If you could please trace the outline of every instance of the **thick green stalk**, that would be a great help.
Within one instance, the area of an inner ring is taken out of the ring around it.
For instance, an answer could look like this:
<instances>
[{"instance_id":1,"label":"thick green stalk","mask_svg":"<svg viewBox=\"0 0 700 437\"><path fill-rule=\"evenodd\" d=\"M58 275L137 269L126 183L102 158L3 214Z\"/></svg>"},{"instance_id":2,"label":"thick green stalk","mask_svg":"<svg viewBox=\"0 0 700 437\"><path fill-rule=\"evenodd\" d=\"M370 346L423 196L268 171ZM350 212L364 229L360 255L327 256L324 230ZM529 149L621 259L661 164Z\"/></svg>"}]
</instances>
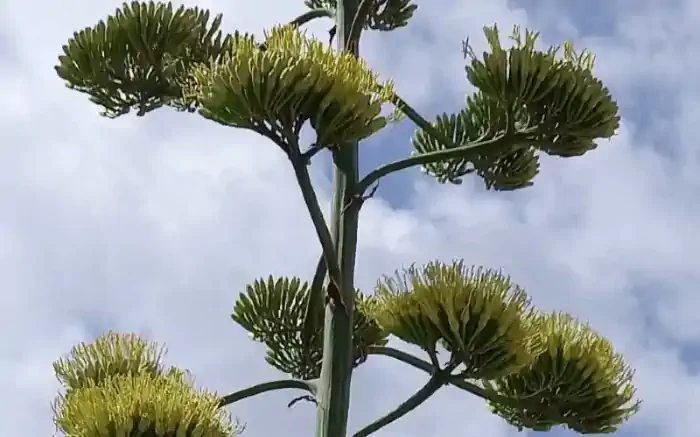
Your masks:
<instances>
[{"instance_id":1,"label":"thick green stalk","mask_svg":"<svg viewBox=\"0 0 700 437\"><path fill-rule=\"evenodd\" d=\"M358 180L358 143L339 144L334 154L334 181L331 230L341 272L341 280L337 291L342 301L329 300L326 306L324 325L324 343L321 376L318 384L317 397L318 406L316 433L316 437L345 437L347 433L347 425L353 357L354 270L357 241L359 206L354 200L355 186ZM336 16L337 42L339 52L349 48L354 55L358 55L358 41L347 41L358 6L358 0L338 0Z\"/></svg>"}]
</instances>

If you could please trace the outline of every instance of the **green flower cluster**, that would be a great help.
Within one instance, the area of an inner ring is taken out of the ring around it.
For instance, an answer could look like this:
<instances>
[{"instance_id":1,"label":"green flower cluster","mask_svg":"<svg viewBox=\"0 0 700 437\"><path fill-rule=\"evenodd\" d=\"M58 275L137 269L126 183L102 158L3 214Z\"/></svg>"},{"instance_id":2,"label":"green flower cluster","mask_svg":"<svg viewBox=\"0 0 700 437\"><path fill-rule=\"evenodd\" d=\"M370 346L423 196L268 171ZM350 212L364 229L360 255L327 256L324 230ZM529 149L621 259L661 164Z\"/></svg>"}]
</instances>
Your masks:
<instances>
[{"instance_id":1,"label":"green flower cluster","mask_svg":"<svg viewBox=\"0 0 700 437\"><path fill-rule=\"evenodd\" d=\"M69 355L54 364L55 373L65 390L54 402L55 422L59 431L68 437L231 437L239 431L226 411L219 408L220 398L215 394L197 390L186 373L176 368L165 369L161 363L163 349L147 342L132 334L119 334L111 332L96 339L93 343L76 346Z\"/></svg>"}]
</instances>

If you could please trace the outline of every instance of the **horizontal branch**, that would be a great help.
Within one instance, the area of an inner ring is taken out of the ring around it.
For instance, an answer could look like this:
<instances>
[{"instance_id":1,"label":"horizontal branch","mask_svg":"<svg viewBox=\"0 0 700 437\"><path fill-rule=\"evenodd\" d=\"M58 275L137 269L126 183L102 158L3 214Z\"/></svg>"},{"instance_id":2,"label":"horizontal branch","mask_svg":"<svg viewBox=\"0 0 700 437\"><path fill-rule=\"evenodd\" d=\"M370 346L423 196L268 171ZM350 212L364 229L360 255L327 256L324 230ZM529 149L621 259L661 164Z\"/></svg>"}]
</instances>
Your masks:
<instances>
[{"instance_id":1,"label":"horizontal branch","mask_svg":"<svg viewBox=\"0 0 700 437\"><path fill-rule=\"evenodd\" d=\"M308 22L318 18L334 18L334 12L327 8L317 8L306 12L302 14L288 24L296 28Z\"/></svg>"},{"instance_id":2,"label":"horizontal branch","mask_svg":"<svg viewBox=\"0 0 700 437\"><path fill-rule=\"evenodd\" d=\"M383 346L370 346L368 354L387 356L403 362L427 373L434 374L438 369L428 362L414 356L410 354L394 348ZM475 395L483 399L509 406L518 407L522 406L520 401L489 392L479 386L460 378L450 377L447 383Z\"/></svg>"},{"instance_id":3,"label":"horizontal branch","mask_svg":"<svg viewBox=\"0 0 700 437\"><path fill-rule=\"evenodd\" d=\"M392 103L417 126L445 146L444 150L414 155L407 158L384 165L372 171L359 181L356 194L361 195L373 184L381 178L391 173L415 166L428 164L449 159L460 158L474 154L486 148L506 148L525 140L525 131L506 136L499 136L488 140L478 141L464 145L459 145L453 141L449 137L438 130L398 95L394 94L392 98Z\"/></svg>"},{"instance_id":4,"label":"horizontal branch","mask_svg":"<svg viewBox=\"0 0 700 437\"><path fill-rule=\"evenodd\" d=\"M382 355L390 357L410 365L427 373L432 374L438 370L428 362L414 356L406 352L387 346L370 346L368 350L368 354L373 355Z\"/></svg>"},{"instance_id":5,"label":"horizontal branch","mask_svg":"<svg viewBox=\"0 0 700 437\"><path fill-rule=\"evenodd\" d=\"M461 389L490 402L519 409L526 408L533 411L538 411L547 414L557 414L555 412L545 410L547 407L535 402L530 402L524 399L516 399L501 395L492 391L487 390L475 384L468 382L458 375L450 375L446 383ZM393 358L432 375L438 371L432 364L403 351L394 348L382 346L371 346L367 354L376 355L383 355Z\"/></svg>"},{"instance_id":6,"label":"horizontal branch","mask_svg":"<svg viewBox=\"0 0 700 437\"><path fill-rule=\"evenodd\" d=\"M251 397L270 391L285 389L295 389L304 390L314 395L316 390L315 382L295 379L285 379L283 380L277 380L263 383L232 393L221 398L220 403L220 407L223 407L244 399Z\"/></svg>"},{"instance_id":7,"label":"horizontal branch","mask_svg":"<svg viewBox=\"0 0 700 437\"><path fill-rule=\"evenodd\" d=\"M451 159L460 158L470 155L474 155L486 148L506 148L518 143L521 139L518 135L507 137L502 136L486 140L480 141L464 145L428 153L418 154L387 164L381 166L369 173L358 182L357 189L357 193L362 194L373 184L381 178L391 173L413 167Z\"/></svg>"}]
</instances>

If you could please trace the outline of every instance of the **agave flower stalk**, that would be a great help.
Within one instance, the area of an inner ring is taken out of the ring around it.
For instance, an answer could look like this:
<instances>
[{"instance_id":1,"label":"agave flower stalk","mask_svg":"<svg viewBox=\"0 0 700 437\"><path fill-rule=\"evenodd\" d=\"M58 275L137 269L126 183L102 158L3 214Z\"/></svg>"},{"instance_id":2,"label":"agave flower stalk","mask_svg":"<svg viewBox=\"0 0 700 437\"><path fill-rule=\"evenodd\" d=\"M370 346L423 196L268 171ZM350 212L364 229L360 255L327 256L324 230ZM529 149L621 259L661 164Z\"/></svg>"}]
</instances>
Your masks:
<instances>
[{"instance_id":1,"label":"agave flower stalk","mask_svg":"<svg viewBox=\"0 0 700 437\"><path fill-rule=\"evenodd\" d=\"M334 245L337 252L340 271L340 280L338 294L340 301L328 301L325 312L323 350L323 358L317 398L319 404L317 414L316 437L346 436L347 427L352 369L352 331L354 311L354 277L360 200L355 197L355 187L358 181L358 143L354 141L339 145L334 154L332 214L331 222ZM359 35L351 35L353 18L357 15L358 0L338 0L336 12L337 43L339 52L348 50L352 56L359 56Z\"/></svg>"},{"instance_id":2,"label":"agave flower stalk","mask_svg":"<svg viewBox=\"0 0 700 437\"><path fill-rule=\"evenodd\" d=\"M268 349L264 360L290 378L259 383L222 396L196 388L187 371L162 365L163 349L133 334L106 333L90 344L81 344L53 366L63 389L55 403L55 423L67 437L109 436L156 437L229 437L241 431L222 408L269 391L292 389L304 394L289 401L310 400L317 405L316 437L346 437L352 372L372 356L387 356L430 374L422 388L395 408L352 434L365 437L409 414L447 384L483 399L492 412L519 429L547 430L561 425L580 433L613 432L638 410L631 370L609 343L586 325L565 314L542 314L532 307L526 292L501 271L438 261L402 269L378 281L373 294L367 295L354 287L359 211L381 177L416 166L441 183L459 184L466 175L478 175L487 190L506 191L530 187L538 174L540 153L562 157L583 156L615 133L619 124L618 105L592 72L594 56L587 51L576 52L570 42L541 51L535 48L537 33L514 28L511 47L502 46L497 25L483 28L490 49L478 57L465 42L466 77L476 88L458 113L439 115L430 123L399 96L390 80L381 80L360 57L360 41L364 30L391 31L407 25L417 8L410 0L305 0L310 10L288 23L265 31L263 37L221 31L222 15L211 17L207 10L150 1L126 3L104 21L75 33L63 49L56 71L70 88L86 94L112 119L135 109L138 117L165 106L194 113L227 127L251 130L270 140L288 159L317 236L321 253L311 280L268 277L251 282L233 305L232 320ZM359 143L402 116L416 124L411 155L359 176ZM333 164L333 194L330 221L324 217L307 166L321 152L330 153ZM332 18L335 48L305 35L300 27L317 18ZM425 359L387 345L389 336L422 349ZM317 134L314 143L303 147L299 131L308 123ZM384 105L394 105L392 115L382 115Z\"/></svg>"}]
</instances>

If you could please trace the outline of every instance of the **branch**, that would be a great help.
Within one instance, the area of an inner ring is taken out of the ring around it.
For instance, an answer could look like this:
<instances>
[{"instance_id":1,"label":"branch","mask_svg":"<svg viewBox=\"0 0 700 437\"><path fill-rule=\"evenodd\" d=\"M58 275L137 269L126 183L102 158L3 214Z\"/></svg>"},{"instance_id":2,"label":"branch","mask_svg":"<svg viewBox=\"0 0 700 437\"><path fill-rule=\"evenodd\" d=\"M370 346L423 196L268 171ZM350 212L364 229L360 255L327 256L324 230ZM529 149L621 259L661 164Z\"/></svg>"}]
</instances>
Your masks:
<instances>
[{"instance_id":1,"label":"branch","mask_svg":"<svg viewBox=\"0 0 700 437\"><path fill-rule=\"evenodd\" d=\"M410 354L394 348L383 346L370 346L367 354L376 355L382 355L390 357L405 363L413 367L433 375L437 370L433 365L428 362L414 356ZM492 395L484 389L476 385L461 379L450 377L448 381L449 384L473 394L487 400L496 401L496 397ZM520 405L520 403L505 397L500 397L506 399L507 405Z\"/></svg>"},{"instance_id":2,"label":"branch","mask_svg":"<svg viewBox=\"0 0 700 437\"><path fill-rule=\"evenodd\" d=\"M321 256L318 262L316 270L312 281L304 317L302 329L302 338L305 346L309 347L313 338L313 336L320 323L316 318L317 314L321 313L320 309L323 304L323 287L327 272L325 257Z\"/></svg>"},{"instance_id":3,"label":"branch","mask_svg":"<svg viewBox=\"0 0 700 437\"><path fill-rule=\"evenodd\" d=\"M419 127L438 140L450 148L457 148L458 146L450 139L445 135L440 132L405 101L399 96L396 93L391 98L392 103L405 115L410 119Z\"/></svg>"},{"instance_id":4,"label":"branch","mask_svg":"<svg viewBox=\"0 0 700 437\"><path fill-rule=\"evenodd\" d=\"M335 248L331 234L325 220L313 187L306 164L302 156L299 152L298 145L292 143L289 155L295 174L298 183L318 237L321 244L326 265L331 281L337 285L340 279L340 271Z\"/></svg>"},{"instance_id":5,"label":"branch","mask_svg":"<svg viewBox=\"0 0 700 437\"><path fill-rule=\"evenodd\" d=\"M317 8L306 12L302 14L288 24L296 28L297 28L306 23L314 19L321 18L334 18L334 12L327 8Z\"/></svg>"},{"instance_id":6,"label":"branch","mask_svg":"<svg viewBox=\"0 0 700 437\"><path fill-rule=\"evenodd\" d=\"M368 425L353 435L353 437L366 437L387 425L397 420L412 411L424 402L444 385L446 384L449 373L439 372L432 375L426 384L404 402L391 412Z\"/></svg>"},{"instance_id":7,"label":"branch","mask_svg":"<svg viewBox=\"0 0 700 437\"><path fill-rule=\"evenodd\" d=\"M308 149L301 154L301 156L304 162L308 165L310 164L311 160L319 151L323 150L324 147L321 146L317 144L312 144Z\"/></svg>"},{"instance_id":8,"label":"branch","mask_svg":"<svg viewBox=\"0 0 700 437\"><path fill-rule=\"evenodd\" d=\"M357 193L362 194L365 190L379 179L391 173L411 167L465 156L477 153L485 148L506 148L525 139L525 132L507 136L502 135L488 140L477 141L466 145L458 145L438 130L398 96L394 94L392 101L396 107L419 127L446 146L446 149L433 152L415 155L379 167L368 174L357 184Z\"/></svg>"},{"instance_id":9,"label":"branch","mask_svg":"<svg viewBox=\"0 0 700 437\"><path fill-rule=\"evenodd\" d=\"M304 390L312 394L315 394L316 386L314 381L307 381L295 379L286 379L282 380L277 380L259 384L227 395L221 398L219 406L223 407L252 396L271 391L283 389L297 389Z\"/></svg>"},{"instance_id":10,"label":"branch","mask_svg":"<svg viewBox=\"0 0 700 437\"><path fill-rule=\"evenodd\" d=\"M535 402L529 402L525 400L510 398L485 389L467 381L458 375L450 375L447 381L447 384L454 386L470 393L483 399L491 402L516 408L526 408L535 411L545 411L546 407ZM408 364L413 367L433 375L436 371L436 368L428 362L414 356L410 354L394 348L382 346L369 346L368 355L382 355L390 357Z\"/></svg>"},{"instance_id":11,"label":"branch","mask_svg":"<svg viewBox=\"0 0 700 437\"><path fill-rule=\"evenodd\" d=\"M368 354L375 355L382 355L390 357L408 364L413 367L430 374L435 373L438 369L429 363L406 352L387 346L370 346L368 350Z\"/></svg>"},{"instance_id":12,"label":"branch","mask_svg":"<svg viewBox=\"0 0 700 437\"><path fill-rule=\"evenodd\" d=\"M347 41L359 42L361 35L361 33L364 27L369 10L370 6L373 4L373 0L361 0L361 1L354 17L351 26L349 36Z\"/></svg>"}]
</instances>

